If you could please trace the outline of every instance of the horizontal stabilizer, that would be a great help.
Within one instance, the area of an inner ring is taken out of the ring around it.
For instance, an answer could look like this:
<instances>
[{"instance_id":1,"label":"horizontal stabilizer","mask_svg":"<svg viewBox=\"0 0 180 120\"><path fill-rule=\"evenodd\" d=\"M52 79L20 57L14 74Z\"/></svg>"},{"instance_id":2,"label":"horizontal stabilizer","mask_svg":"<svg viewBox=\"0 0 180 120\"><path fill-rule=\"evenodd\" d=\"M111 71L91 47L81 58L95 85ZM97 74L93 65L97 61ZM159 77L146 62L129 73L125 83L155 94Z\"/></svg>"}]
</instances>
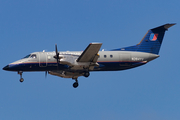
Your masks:
<instances>
[{"instance_id":1,"label":"horizontal stabilizer","mask_svg":"<svg viewBox=\"0 0 180 120\"><path fill-rule=\"evenodd\" d=\"M164 25L164 28L167 29L171 27L177 23L172 23L174 24L168 24Z\"/></svg>"},{"instance_id":2,"label":"horizontal stabilizer","mask_svg":"<svg viewBox=\"0 0 180 120\"><path fill-rule=\"evenodd\" d=\"M169 23L164 25L151 29L152 30L168 30L168 28L169 28L176 24L177 23L169 24Z\"/></svg>"}]
</instances>

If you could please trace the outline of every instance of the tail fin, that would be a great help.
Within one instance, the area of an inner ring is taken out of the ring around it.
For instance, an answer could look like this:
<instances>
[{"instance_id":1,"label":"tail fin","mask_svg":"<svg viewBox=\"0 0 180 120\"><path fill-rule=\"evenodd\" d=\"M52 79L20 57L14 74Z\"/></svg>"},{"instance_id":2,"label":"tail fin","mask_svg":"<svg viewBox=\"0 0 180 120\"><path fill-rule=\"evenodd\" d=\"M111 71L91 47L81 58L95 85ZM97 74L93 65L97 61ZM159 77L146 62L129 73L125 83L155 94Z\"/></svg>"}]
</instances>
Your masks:
<instances>
[{"instance_id":1,"label":"tail fin","mask_svg":"<svg viewBox=\"0 0 180 120\"><path fill-rule=\"evenodd\" d=\"M117 49L112 50L114 51L133 51L146 52L156 54L158 54L162 43L165 32L169 28L174 25L176 24L166 24L161 26L160 26L149 30L145 35L141 41L137 45L123 48Z\"/></svg>"}]
</instances>

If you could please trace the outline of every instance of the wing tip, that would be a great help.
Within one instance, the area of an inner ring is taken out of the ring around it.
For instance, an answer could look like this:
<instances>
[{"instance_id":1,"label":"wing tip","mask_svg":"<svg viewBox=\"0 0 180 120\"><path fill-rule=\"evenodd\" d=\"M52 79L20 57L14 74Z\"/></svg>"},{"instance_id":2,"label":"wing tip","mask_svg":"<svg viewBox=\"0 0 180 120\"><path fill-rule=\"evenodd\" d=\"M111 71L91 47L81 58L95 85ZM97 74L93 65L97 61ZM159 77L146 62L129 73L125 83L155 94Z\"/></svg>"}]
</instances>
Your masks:
<instances>
[{"instance_id":1,"label":"wing tip","mask_svg":"<svg viewBox=\"0 0 180 120\"><path fill-rule=\"evenodd\" d=\"M89 44L101 44L102 46L102 43L97 42L93 42Z\"/></svg>"}]
</instances>

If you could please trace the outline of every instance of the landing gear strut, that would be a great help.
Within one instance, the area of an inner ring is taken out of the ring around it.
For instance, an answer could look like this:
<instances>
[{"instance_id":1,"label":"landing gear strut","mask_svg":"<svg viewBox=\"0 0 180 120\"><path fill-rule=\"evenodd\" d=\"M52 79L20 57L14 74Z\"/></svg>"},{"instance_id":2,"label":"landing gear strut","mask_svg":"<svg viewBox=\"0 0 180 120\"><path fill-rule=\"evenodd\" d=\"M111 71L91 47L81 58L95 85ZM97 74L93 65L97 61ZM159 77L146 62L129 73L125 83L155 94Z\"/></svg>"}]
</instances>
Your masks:
<instances>
[{"instance_id":1,"label":"landing gear strut","mask_svg":"<svg viewBox=\"0 0 180 120\"><path fill-rule=\"evenodd\" d=\"M18 71L18 74L20 74L20 80L19 80L21 83L25 80L22 78L22 74L23 72L22 71Z\"/></svg>"},{"instance_id":2,"label":"landing gear strut","mask_svg":"<svg viewBox=\"0 0 180 120\"><path fill-rule=\"evenodd\" d=\"M78 85L78 81L76 77L75 79L75 83L74 81L73 86L75 88L77 88L79 84Z\"/></svg>"}]
</instances>

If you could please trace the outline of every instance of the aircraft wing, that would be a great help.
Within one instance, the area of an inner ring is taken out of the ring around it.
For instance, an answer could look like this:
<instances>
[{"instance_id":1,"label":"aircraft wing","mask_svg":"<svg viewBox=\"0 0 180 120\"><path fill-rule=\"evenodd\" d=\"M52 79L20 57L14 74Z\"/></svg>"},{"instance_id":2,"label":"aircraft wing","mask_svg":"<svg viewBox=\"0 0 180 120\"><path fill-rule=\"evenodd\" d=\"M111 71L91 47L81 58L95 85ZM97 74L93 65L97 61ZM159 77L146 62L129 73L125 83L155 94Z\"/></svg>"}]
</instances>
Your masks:
<instances>
[{"instance_id":1,"label":"aircraft wing","mask_svg":"<svg viewBox=\"0 0 180 120\"><path fill-rule=\"evenodd\" d=\"M102 43L90 43L83 53L81 54L77 60L77 62L97 62L97 59L99 55L97 54L99 50L101 47Z\"/></svg>"}]
</instances>

